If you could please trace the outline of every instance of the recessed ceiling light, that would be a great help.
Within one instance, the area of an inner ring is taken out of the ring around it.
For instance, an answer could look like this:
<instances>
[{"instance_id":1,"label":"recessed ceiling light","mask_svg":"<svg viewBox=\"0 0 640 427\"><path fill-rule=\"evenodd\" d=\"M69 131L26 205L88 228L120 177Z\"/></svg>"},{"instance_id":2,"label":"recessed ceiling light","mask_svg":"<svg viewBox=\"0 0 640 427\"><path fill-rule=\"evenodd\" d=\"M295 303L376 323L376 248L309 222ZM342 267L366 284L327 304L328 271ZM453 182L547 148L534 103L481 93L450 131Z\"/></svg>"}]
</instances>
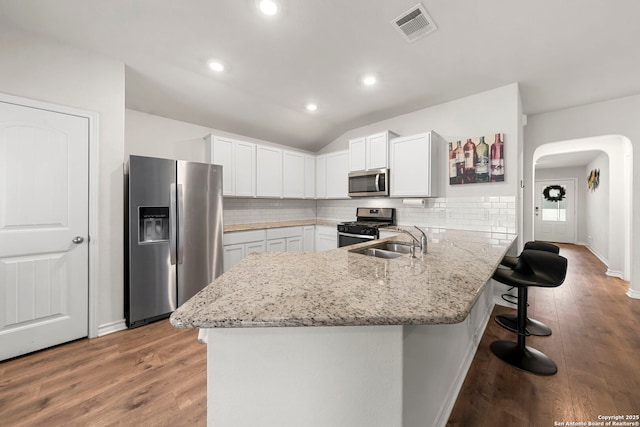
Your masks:
<instances>
[{"instance_id":1,"label":"recessed ceiling light","mask_svg":"<svg viewBox=\"0 0 640 427\"><path fill-rule=\"evenodd\" d=\"M259 8L262 13L268 16L272 16L278 13L279 7L277 3L272 0L261 0L258 5Z\"/></svg>"},{"instance_id":2,"label":"recessed ceiling light","mask_svg":"<svg viewBox=\"0 0 640 427\"><path fill-rule=\"evenodd\" d=\"M208 64L210 68L214 71L218 72L222 72L224 69L224 65L221 63L217 61L210 61Z\"/></svg>"},{"instance_id":3,"label":"recessed ceiling light","mask_svg":"<svg viewBox=\"0 0 640 427\"><path fill-rule=\"evenodd\" d=\"M309 103L306 105L306 109L311 112L316 111L318 107L317 106L317 105L313 103Z\"/></svg>"},{"instance_id":4,"label":"recessed ceiling light","mask_svg":"<svg viewBox=\"0 0 640 427\"><path fill-rule=\"evenodd\" d=\"M369 86L374 85L377 81L376 77L372 75L367 75L362 78L362 82L364 85Z\"/></svg>"}]
</instances>

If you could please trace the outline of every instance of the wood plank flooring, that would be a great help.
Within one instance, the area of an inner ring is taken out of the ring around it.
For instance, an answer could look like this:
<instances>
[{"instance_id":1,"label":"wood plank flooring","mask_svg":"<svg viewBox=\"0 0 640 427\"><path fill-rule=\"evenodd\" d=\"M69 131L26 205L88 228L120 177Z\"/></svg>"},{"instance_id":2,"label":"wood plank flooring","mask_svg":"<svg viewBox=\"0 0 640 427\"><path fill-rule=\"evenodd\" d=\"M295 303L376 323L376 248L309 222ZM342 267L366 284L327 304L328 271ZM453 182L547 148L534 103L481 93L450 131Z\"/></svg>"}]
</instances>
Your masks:
<instances>
[{"instance_id":1,"label":"wood plank flooring","mask_svg":"<svg viewBox=\"0 0 640 427\"><path fill-rule=\"evenodd\" d=\"M84 339L0 363L0 426L206 426L206 346L197 343L197 330L179 330L172 327L166 319L140 328L120 332L95 339Z\"/></svg>"},{"instance_id":2,"label":"wood plank flooring","mask_svg":"<svg viewBox=\"0 0 640 427\"><path fill-rule=\"evenodd\" d=\"M597 415L640 414L640 301L631 299L625 295L629 283L604 276L605 267L584 247L563 245L560 253L569 259L569 272L564 285L553 289L531 289L529 295L529 315L552 327L553 335L549 337L529 337L527 343L553 357L560 371L553 377L541 377L519 371L496 358L489 350L490 342L499 339L516 339L514 335L490 321L449 420L448 426L498 426L539 427L554 426L554 422L597 421ZM0 363L0 426L206 426L206 346L196 343L197 331L173 329L166 320L139 328L120 332L96 339L81 340ZM508 308L496 307L493 314L514 311Z\"/></svg>"},{"instance_id":3,"label":"wood plank flooring","mask_svg":"<svg viewBox=\"0 0 640 427\"><path fill-rule=\"evenodd\" d=\"M447 426L492 426L545 427L571 422L598 422L598 415L640 415L640 301L627 297L628 282L605 276L606 267L583 246L562 245L560 254L568 258L569 266L566 280L559 288L530 288L528 316L546 323L554 331L550 337L527 337L527 344L549 355L558 364L558 373L550 377L543 377L520 371L503 362L492 354L489 348L491 341L505 339L515 341L517 336L499 327L492 319L487 327L448 422ZM515 312L514 309L496 306L492 317L499 313Z\"/></svg>"}]
</instances>

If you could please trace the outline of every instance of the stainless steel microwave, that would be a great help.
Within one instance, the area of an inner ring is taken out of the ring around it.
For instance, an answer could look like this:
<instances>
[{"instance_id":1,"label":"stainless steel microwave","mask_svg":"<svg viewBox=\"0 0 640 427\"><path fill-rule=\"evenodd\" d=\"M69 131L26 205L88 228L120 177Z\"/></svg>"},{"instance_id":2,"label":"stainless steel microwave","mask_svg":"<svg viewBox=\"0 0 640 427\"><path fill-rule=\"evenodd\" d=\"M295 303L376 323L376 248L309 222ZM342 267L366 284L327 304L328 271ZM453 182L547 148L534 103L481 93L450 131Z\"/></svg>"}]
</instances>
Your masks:
<instances>
[{"instance_id":1,"label":"stainless steel microwave","mask_svg":"<svg viewBox=\"0 0 640 427\"><path fill-rule=\"evenodd\" d=\"M373 170L350 172L348 175L348 180L349 196L352 197L377 196L389 196L389 169L375 169Z\"/></svg>"}]
</instances>

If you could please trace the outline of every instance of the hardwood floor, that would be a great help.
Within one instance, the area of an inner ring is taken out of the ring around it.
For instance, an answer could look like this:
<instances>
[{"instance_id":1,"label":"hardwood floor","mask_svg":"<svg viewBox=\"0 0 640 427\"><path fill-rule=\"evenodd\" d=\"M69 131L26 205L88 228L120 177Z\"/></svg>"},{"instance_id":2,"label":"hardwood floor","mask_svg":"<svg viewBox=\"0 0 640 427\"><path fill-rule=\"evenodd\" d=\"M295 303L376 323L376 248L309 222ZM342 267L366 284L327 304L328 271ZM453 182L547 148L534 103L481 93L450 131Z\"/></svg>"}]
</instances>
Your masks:
<instances>
[{"instance_id":1,"label":"hardwood floor","mask_svg":"<svg viewBox=\"0 0 640 427\"><path fill-rule=\"evenodd\" d=\"M597 421L597 415L630 415L640 413L640 303L624 295L629 283L604 276L605 267L583 247L563 245L560 253L570 260L566 282L558 288L548 289L531 288L529 295L529 315L552 327L553 335L549 337L529 337L526 343L548 354L558 365L559 373L551 377L541 377L520 371L504 363L490 352L489 344L496 339L516 340L514 335L490 321L449 420L448 426L497 426L540 427L553 426L554 422ZM85 339L0 363L0 426L206 426L206 346L196 343L197 331L173 329L166 320L139 328L120 332L92 340ZM493 314L515 310L497 306Z\"/></svg>"},{"instance_id":2,"label":"hardwood floor","mask_svg":"<svg viewBox=\"0 0 640 427\"><path fill-rule=\"evenodd\" d=\"M491 342L499 339L516 340L516 336L497 325L493 320L489 322L448 422L447 426L498 426L539 427L559 425L554 422L599 422L598 415L639 415L640 409L640 301L627 297L628 282L605 276L606 267L583 246L562 245L560 254L568 258L569 266L566 281L558 288L529 288L529 316L547 324L554 331L550 337L527 337L527 344L545 353L558 364L558 373L550 377L543 377L520 371L503 362L492 354L489 348ZM496 306L492 317L499 313L516 312L512 309Z\"/></svg>"},{"instance_id":3,"label":"hardwood floor","mask_svg":"<svg viewBox=\"0 0 640 427\"><path fill-rule=\"evenodd\" d=\"M166 319L140 328L120 332L90 340L84 339L0 363L0 426L206 426L206 346L197 343L197 330L179 330L172 327Z\"/></svg>"}]
</instances>

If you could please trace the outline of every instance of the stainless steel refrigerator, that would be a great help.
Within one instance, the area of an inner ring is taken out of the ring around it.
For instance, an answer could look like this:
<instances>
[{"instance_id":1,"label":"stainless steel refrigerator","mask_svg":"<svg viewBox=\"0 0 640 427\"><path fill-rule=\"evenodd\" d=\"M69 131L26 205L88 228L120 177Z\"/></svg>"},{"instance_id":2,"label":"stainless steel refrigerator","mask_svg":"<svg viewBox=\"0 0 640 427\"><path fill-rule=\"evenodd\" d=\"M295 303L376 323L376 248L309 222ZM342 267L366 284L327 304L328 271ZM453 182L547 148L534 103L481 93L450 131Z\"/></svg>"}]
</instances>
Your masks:
<instances>
[{"instance_id":1,"label":"stainless steel refrigerator","mask_svg":"<svg viewBox=\"0 0 640 427\"><path fill-rule=\"evenodd\" d=\"M222 166L131 155L125 168L126 199L125 290L125 313L127 326L132 328L167 317L176 309L223 272L223 223Z\"/></svg>"}]
</instances>

